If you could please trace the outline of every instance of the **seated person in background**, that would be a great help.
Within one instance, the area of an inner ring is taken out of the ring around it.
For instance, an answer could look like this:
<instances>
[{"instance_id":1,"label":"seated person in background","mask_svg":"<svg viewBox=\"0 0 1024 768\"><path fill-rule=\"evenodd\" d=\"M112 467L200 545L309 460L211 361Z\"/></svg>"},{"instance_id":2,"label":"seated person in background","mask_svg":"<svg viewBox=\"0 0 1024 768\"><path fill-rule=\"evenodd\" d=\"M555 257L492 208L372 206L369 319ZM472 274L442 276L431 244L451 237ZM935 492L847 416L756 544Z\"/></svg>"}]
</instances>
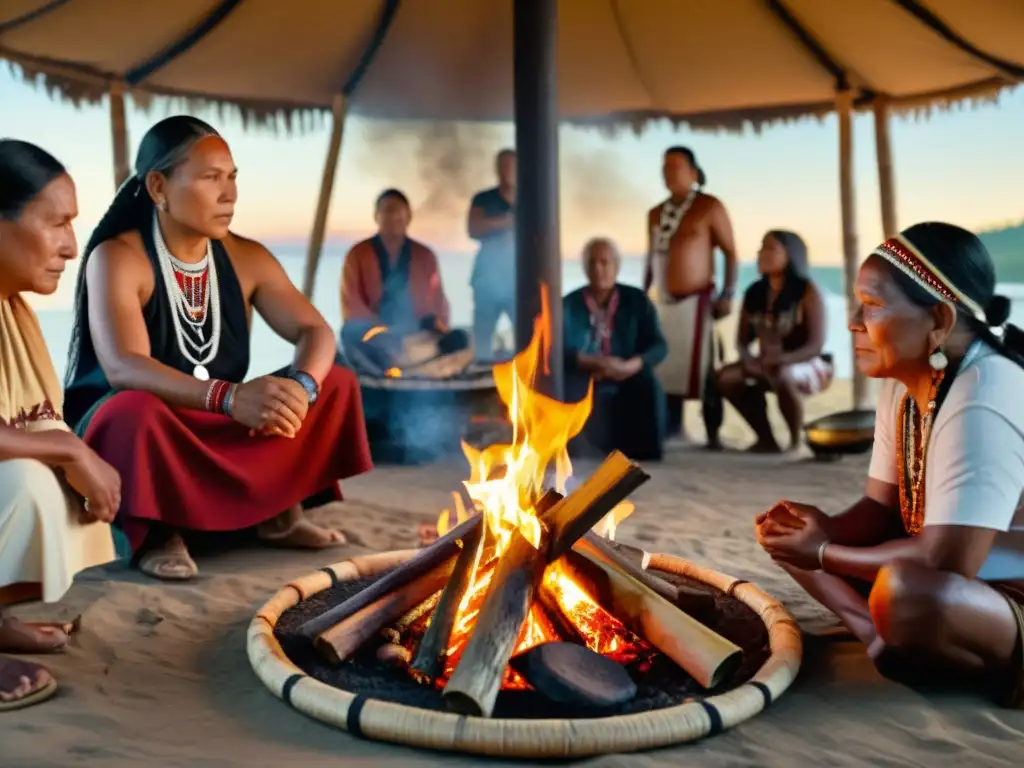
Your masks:
<instances>
[{"instance_id":1,"label":"seated person in background","mask_svg":"<svg viewBox=\"0 0 1024 768\"><path fill-rule=\"evenodd\" d=\"M449 306L445 297L436 256L427 246L408 237L407 233L411 218L411 208L407 197L398 189L387 189L377 197L375 213L378 232L374 237L354 244L346 256L342 273L341 300L343 323L341 337L344 356L357 371L378 375L407 363L406 344L408 338L417 335L431 345L432 357L428 352L427 358L448 355L470 347L467 332L448 330Z\"/></svg>"},{"instance_id":2,"label":"seated person in background","mask_svg":"<svg viewBox=\"0 0 1024 768\"><path fill-rule=\"evenodd\" d=\"M281 546L320 548L342 543L341 533L316 526L302 509L337 497L338 481L372 468L355 375L334 363L336 348L333 331L264 246L229 232L237 197L236 168L228 145L207 123L179 115L157 123L142 137L134 175L120 188L85 249L75 300L76 316L67 369L67 417L94 450L118 470L125 487L118 519L142 572L159 579L183 580L198 573L183 536L195 532L255 531L262 540ZM295 360L288 372L245 380L250 360L250 322L254 309L280 337L295 344Z\"/></svg>"},{"instance_id":3,"label":"seated person in background","mask_svg":"<svg viewBox=\"0 0 1024 768\"><path fill-rule=\"evenodd\" d=\"M913 226L878 247L860 268L849 327L854 336L857 366L866 376L884 379L878 399L873 450L864 497L833 517L810 505L784 500L756 518L758 539L768 554L815 600L833 612L864 646L882 674L913 684L970 683L1011 707L1024 708L1024 509L1021 505L1024 471L1024 334L1012 325L994 333L1009 317L1010 300L994 294L996 275L990 255L976 235L952 224L928 223Z\"/></svg>"},{"instance_id":4,"label":"seated person in background","mask_svg":"<svg viewBox=\"0 0 1024 768\"><path fill-rule=\"evenodd\" d=\"M77 214L75 186L61 164L42 149L21 141L0 140L0 653L43 653L60 651L66 643L69 629L62 624L24 623L2 614L5 605L28 600L58 601L79 571L115 559L110 526L120 501L121 485L117 473L72 433L63 420L63 395L37 319L21 293L54 294L67 262L77 257L77 245L71 223ZM0 712L23 707L47 699L57 689L52 675L40 665L0 656Z\"/></svg>"},{"instance_id":5,"label":"seated person in background","mask_svg":"<svg viewBox=\"0 0 1024 768\"><path fill-rule=\"evenodd\" d=\"M739 361L725 366L717 373L718 389L754 430L757 439L750 451L773 453L781 451L768 420L766 392L775 392L790 433L790 450L798 448L803 421L803 397L820 392L831 383L833 365L821 355L826 333L826 314L821 294L808 276L807 247L799 236L789 231L773 230L765 235L758 256L758 268L762 278L747 289L741 309L737 334ZM758 344L757 355L750 349L755 340Z\"/></svg>"},{"instance_id":6,"label":"seated person in background","mask_svg":"<svg viewBox=\"0 0 1024 768\"><path fill-rule=\"evenodd\" d=\"M575 401L584 398L590 381L594 379L594 403L591 416L572 446L576 452L595 450L603 454L619 450L635 460L658 460L662 458L666 424L666 398L652 370L666 357L667 350L654 307L641 289L616 283L621 261L618 250L610 240L598 237L587 244L581 256L589 284L567 295L563 304L566 400Z\"/></svg>"}]
</instances>

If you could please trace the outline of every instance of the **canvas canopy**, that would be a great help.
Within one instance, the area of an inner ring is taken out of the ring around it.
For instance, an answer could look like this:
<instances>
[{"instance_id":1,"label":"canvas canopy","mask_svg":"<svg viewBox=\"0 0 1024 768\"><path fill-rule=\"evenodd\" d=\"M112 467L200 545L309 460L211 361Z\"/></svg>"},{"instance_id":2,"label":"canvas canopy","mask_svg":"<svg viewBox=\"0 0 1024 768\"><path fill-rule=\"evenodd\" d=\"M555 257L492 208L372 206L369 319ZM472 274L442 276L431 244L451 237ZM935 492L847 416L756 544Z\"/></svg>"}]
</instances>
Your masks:
<instances>
[{"instance_id":1,"label":"canvas canopy","mask_svg":"<svg viewBox=\"0 0 1024 768\"><path fill-rule=\"evenodd\" d=\"M455 120L507 120L513 117L512 0L175 0L169 3L128 0L0 0L0 56L20 65L29 75L40 73L66 97L98 101L115 84L124 84L139 101L152 94L178 95L238 104L257 116L309 108L330 109L335 96L344 92L351 113L380 118ZM857 106L882 93L897 108L989 95L1024 76L1024 3L1010 0L558 0L558 88L560 117L573 122L639 122L652 117L667 117L697 125L723 127L831 111L838 90L851 89Z\"/></svg>"}]
</instances>

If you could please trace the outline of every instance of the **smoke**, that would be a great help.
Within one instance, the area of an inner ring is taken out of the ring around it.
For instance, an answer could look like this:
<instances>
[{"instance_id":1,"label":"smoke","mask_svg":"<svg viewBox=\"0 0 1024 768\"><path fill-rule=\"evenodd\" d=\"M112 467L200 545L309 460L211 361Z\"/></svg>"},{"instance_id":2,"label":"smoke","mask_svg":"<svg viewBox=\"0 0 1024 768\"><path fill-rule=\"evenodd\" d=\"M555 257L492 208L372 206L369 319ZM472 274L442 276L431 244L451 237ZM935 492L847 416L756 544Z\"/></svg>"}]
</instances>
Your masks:
<instances>
[{"instance_id":1,"label":"smoke","mask_svg":"<svg viewBox=\"0 0 1024 768\"><path fill-rule=\"evenodd\" d=\"M412 201L417 221L432 232L451 233L452 239L462 236L470 201L474 194L496 183L495 156L501 149L514 146L514 130L511 126L437 122L398 123L375 121L365 136L367 152L362 163L366 171L385 179L385 185L404 187ZM571 241L601 234L616 238L631 235L641 227L643 213L651 202L643 198L635 179L624 171L621 154L611 146L604 147L592 140L580 143L578 134L571 142L564 131L560 141L561 169L561 207L563 238L569 233Z\"/></svg>"}]
</instances>

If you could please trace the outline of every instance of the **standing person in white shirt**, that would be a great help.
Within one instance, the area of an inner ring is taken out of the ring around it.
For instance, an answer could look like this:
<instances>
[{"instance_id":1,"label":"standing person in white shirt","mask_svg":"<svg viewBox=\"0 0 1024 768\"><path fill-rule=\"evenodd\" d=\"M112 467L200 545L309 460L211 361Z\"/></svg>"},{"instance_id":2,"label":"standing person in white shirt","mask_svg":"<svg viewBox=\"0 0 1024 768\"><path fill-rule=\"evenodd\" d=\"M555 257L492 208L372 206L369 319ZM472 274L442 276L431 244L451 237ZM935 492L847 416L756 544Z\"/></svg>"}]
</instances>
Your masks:
<instances>
[{"instance_id":1,"label":"standing person in white shirt","mask_svg":"<svg viewBox=\"0 0 1024 768\"><path fill-rule=\"evenodd\" d=\"M833 611L869 651L881 673L910 682L971 682L991 692L1005 706L1024 708L1024 509L1020 505L1024 476L1024 334L1012 325L994 333L1009 317L1009 300L994 294L995 274L990 256L977 236L951 224L917 224L879 246L861 267L856 286L857 305L850 322L858 366L868 376L886 379L879 399L874 447L865 497L834 518L809 505L784 500L757 518L757 535L764 549L814 598Z\"/></svg>"}]
</instances>

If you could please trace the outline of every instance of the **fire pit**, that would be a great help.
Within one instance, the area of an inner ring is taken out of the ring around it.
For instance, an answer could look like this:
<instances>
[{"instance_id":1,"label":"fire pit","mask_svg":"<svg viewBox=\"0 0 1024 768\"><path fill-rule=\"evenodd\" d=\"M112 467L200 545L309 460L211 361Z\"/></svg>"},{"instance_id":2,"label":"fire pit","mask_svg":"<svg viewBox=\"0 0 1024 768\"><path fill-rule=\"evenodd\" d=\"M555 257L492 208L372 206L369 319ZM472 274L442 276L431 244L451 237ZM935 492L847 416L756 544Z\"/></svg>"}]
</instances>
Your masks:
<instances>
[{"instance_id":1,"label":"fire pit","mask_svg":"<svg viewBox=\"0 0 1024 768\"><path fill-rule=\"evenodd\" d=\"M569 495L565 483L573 470L565 446L583 428L592 407L592 389L582 402L565 404L543 396L532 387L546 360L547 311L536 321L533 342L512 361L494 367L494 381L513 428L512 443L463 448L472 470L464 492L438 519L438 540L420 551L356 557L288 585L260 611L249 630L249 655L255 669L274 694L305 713L363 735L424 746L506 756L554 757L641 749L710 735L754 715L787 687L800 664L800 635L790 615L777 603L752 585L676 559L624 548L612 542L616 525L634 510L626 497L649 478L641 467L615 452Z\"/></svg>"},{"instance_id":2,"label":"fire pit","mask_svg":"<svg viewBox=\"0 0 1024 768\"><path fill-rule=\"evenodd\" d=\"M801 659L800 634L791 615L778 602L751 583L667 555L651 554L648 569L676 582L699 583L715 595L718 620L711 625L743 643L744 664L711 692L692 681L689 686L665 679L641 681L641 697L609 714L550 704L533 691L503 690L496 718L473 717L447 712L437 689L417 684L407 671L378 660L375 652L364 653L337 668L319 664L315 655L306 651L295 630L310 615L343 596L353 595L419 554L416 550L354 557L289 583L260 609L248 630L248 654L254 670L271 692L291 707L311 717L361 737L433 749L522 758L582 757L655 748L709 737L757 715L786 690L798 672ZM667 666L649 671L651 677Z\"/></svg>"}]
</instances>

